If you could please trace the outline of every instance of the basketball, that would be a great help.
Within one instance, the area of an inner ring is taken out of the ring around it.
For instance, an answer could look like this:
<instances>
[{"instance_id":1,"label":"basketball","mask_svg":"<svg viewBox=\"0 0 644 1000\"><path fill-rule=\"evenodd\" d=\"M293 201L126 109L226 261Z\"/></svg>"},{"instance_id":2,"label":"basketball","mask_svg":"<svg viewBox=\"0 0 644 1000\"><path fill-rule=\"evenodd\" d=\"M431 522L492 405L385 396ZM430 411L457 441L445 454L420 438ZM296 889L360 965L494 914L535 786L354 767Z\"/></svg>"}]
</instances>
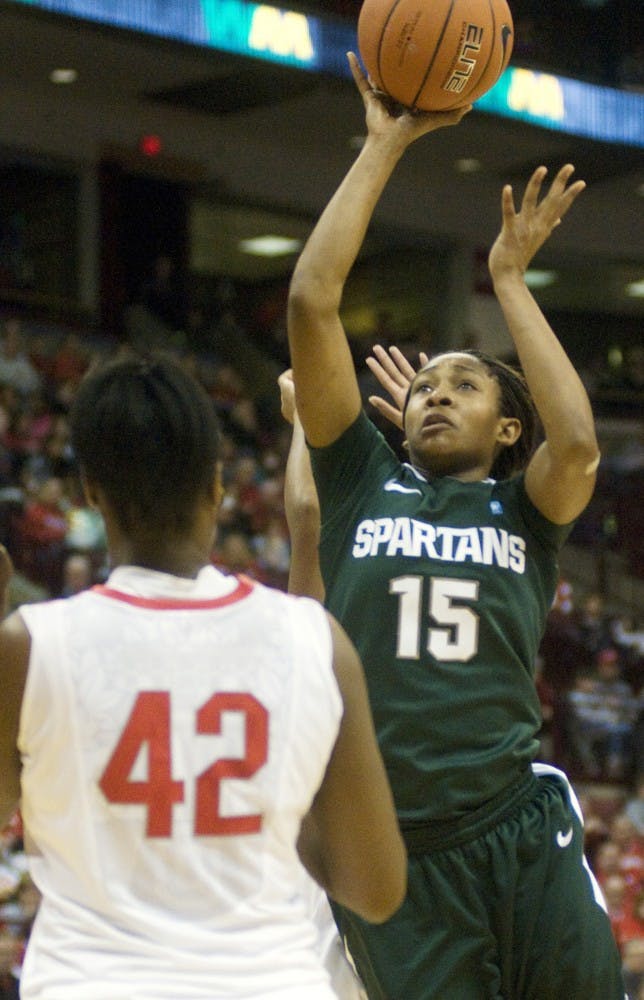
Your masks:
<instances>
[{"instance_id":1,"label":"basketball","mask_svg":"<svg viewBox=\"0 0 644 1000\"><path fill-rule=\"evenodd\" d=\"M492 87L508 65L513 45L513 20L506 0L364 0L358 19L358 45L363 64L375 87L409 108L422 111L439 111L452 109L474 102Z\"/></svg>"}]
</instances>

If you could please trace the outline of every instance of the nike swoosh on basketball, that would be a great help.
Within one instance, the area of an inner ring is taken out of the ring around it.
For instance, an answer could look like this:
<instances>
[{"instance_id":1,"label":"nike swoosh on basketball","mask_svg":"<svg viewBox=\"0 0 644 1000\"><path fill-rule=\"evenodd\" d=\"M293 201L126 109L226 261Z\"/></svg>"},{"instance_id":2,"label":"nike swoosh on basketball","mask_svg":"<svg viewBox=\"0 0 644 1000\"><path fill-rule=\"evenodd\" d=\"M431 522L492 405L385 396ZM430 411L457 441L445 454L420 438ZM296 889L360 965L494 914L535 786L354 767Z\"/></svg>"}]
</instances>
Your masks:
<instances>
[{"instance_id":1,"label":"nike swoosh on basketball","mask_svg":"<svg viewBox=\"0 0 644 1000\"><path fill-rule=\"evenodd\" d=\"M422 496L422 490L415 488L408 488L394 481L389 481L384 485L384 490L390 492L399 492L405 494L416 494Z\"/></svg>"},{"instance_id":2,"label":"nike swoosh on basketball","mask_svg":"<svg viewBox=\"0 0 644 1000\"><path fill-rule=\"evenodd\" d=\"M560 829L557 833L556 838L557 845L561 848L567 847L571 843L573 835L573 830L572 825L568 832L564 834Z\"/></svg>"}]
</instances>

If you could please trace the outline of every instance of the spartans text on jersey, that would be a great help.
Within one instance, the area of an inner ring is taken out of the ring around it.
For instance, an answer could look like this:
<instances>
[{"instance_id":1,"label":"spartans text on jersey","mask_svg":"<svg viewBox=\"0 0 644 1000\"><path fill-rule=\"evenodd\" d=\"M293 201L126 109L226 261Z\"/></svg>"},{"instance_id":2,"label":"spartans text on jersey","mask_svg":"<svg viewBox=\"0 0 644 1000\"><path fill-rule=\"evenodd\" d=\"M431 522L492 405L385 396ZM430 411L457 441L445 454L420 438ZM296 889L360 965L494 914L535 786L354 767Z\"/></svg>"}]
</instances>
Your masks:
<instances>
[{"instance_id":1,"label":"spartans text on jersey","mask_svg":"<svg viewBox=\"0 0 644 1000\"><path fill-rule=\"evenodd\" d=\"M485 565L493 565L510 570L518 574L524 574L526 543L522 537L491 526L458 528L441 526L436 527L427 522L404 516L395 518L387 517L364 519L357 525L352 552L354 559L383 555L391 557L406 556L417 558L424 555L428 558L448 562L470 562Z\"/></svg>"}]
</instances>

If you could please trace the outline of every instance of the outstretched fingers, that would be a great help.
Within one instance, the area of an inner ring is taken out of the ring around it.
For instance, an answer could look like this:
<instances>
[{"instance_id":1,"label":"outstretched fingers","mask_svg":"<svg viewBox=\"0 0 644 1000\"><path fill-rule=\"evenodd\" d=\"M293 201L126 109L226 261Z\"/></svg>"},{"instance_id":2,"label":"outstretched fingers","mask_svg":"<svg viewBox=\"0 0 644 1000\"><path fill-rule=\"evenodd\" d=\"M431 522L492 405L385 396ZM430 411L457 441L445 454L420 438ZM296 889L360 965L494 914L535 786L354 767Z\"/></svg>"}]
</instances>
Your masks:
<instances>
[{"instance_id":1,"label":"outstretched fingers","mask_svg":"<svg viewBox=\"0 0 644 1000\"><path fill-rule=\"evenodd\" d=\"M586 183L582 180L578 180L571 184L569 182L573 174L575 169L572 164L566 164L559 171L553 181L546 198L551 199L557 205L557 216L558 222L569 209L576 198L586 188Z\"/></svg>"},{"instance_id":2,"label":"outstretched fingers","mask_svg":"<svg viewBox=\"0 0 644 1000\"><path fill-rule=\"evenodd\" d=\"M395 426L402 430L403 428L402 412L399 408L391 404L381 397L374 395L368 397L369 403L384 417Z\"/></svg>"},{"instance_id":3,"label":"outstretched fingers","mask_svg":"<svg viewBox=\"0 0 644 1000\"><path fill-rule=\"evenodd\" d=\"M538 202L544 180L547 174L547 167L541 166L534 171L527 184L524 193L521 206L522 210L534 210Z\"/></svg>"},{"instance_id":4,"label":"outstretched fingers","mask_svg":"<svg viewBox=\"0 0 644 1000\"><path fill-rule=\"evenodd\" d=\"M417 371L401 351L396 346L391 346L387 352L381 345L373 345L373 357L366 358L366 363L382 387L392 397L393 405L379 396L374 395L369 397L369 401L376 410L398 427L402 429L402 414L409 386ZM421 366L427 363L427 356L424 352L420 352L419 357Z\"/></svg>"},{"instance_id":5,"label":"outstretched fingers","mask_svg":"<svg viewBox=\"0 0 644 1000\"><path fill-rule=\"evenodd\" d=\"M368 95L373 92L372 87L366 75L363 71L359 61L355 53L351 51L346 54L354 81L364 100Z\"/></svg>"},{"instance_id":6,"label":"outstretched fingers","mask_svg":"<svg viewBox=\"0 0 644 1000\"><path fill-rule=\"evenodd\" d=\"M505 184L502 189L501 199L502 219L504 224L509 224L516 218L516 210L514 200L513 189L510 184Z\"/></svg>"},{"instance_id":7,"label":"outstretched fingers","mask_svg":"<svg viewBox=\"0 0 644 1000\"><path fill-rule=\"evenodd\" d=\"M543 166L538 167L534 172L527 185L522 202L522 208L532 213L538 208L543 210L545 214L554 216L551 223L554 227L568 210L577 196L584 190L586 185L582 179L569 184L575 169L574 165L568 163L561 167L555 176L546 195L539 201L543 182L547 174L547 168Z\"/></svg>"},{"instance_id":8,"label":"outstretched fingers","mask_svg":"<svg viewBox=\"0 0 644 1000\"><path fill-rule=\"evenodd\" d=\"M413 378L416 372L414 368L397 346L391 346L388 353L381 345L374 345L373 351L379 361L391 377L401 386L406 388L408 384Z\"/></svg>"}]
</instances>

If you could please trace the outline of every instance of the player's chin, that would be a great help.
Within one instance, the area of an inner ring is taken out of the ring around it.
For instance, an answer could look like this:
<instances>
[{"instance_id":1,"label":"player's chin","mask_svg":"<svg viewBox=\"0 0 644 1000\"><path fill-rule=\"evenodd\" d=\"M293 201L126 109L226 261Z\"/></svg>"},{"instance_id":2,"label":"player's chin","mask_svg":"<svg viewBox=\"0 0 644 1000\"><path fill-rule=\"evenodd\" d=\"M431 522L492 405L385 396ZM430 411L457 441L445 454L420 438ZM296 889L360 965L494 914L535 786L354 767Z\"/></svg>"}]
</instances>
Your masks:
<instances>
[{"instance_id":1,"label":"player's chin","mask_svg":"<svg viewBox=\"0 0 644 1000\"><path fill-rule=\"evenodd\" d=\"M447 435L436 434L426 435L421 435L410 444L409 452L413 464L438 474L451 467L454 455L454 449L453 444L446 440Z\"/></svg>"}]
</instances>

